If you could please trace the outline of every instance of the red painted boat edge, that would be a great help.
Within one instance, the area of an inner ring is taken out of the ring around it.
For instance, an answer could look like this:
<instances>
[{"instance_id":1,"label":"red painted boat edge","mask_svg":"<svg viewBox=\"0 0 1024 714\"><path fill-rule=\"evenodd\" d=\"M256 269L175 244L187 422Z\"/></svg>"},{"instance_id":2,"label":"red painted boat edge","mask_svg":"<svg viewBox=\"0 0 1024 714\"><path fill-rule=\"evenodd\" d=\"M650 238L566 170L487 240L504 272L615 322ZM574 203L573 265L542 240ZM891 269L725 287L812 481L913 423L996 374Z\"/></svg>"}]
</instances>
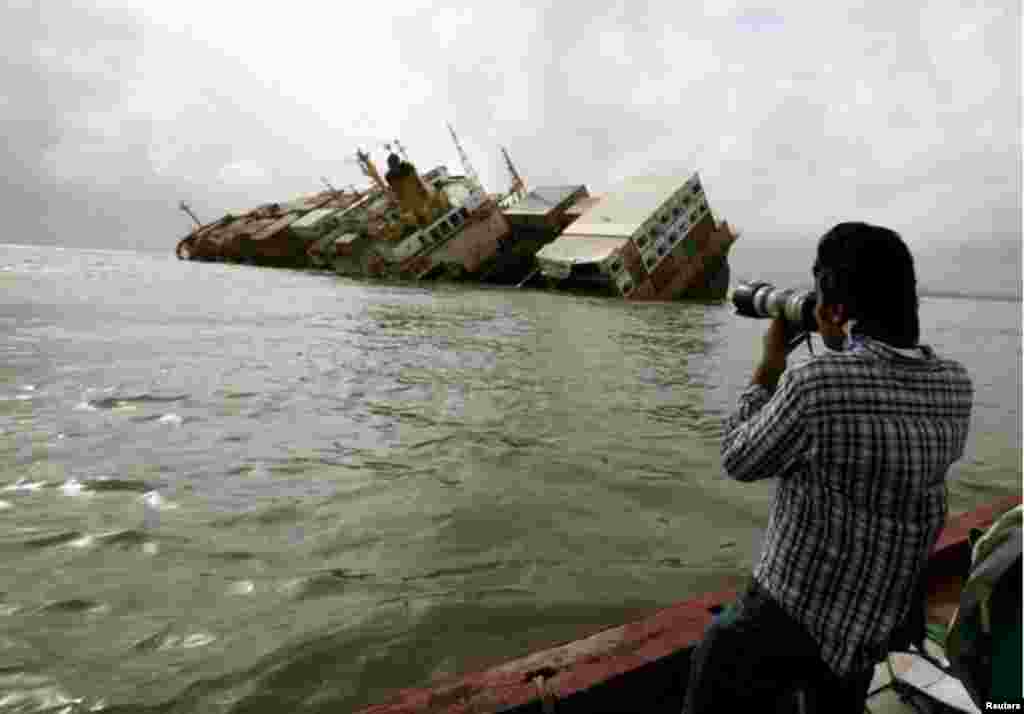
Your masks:
<instances>
[{"instance_id":1,"label":"red painted boat edge","mask_svg":"<svg viewBox=\"0 0 1024 714\"><path fill-rule=\"evenodd\" d=\"M542 699L563 700L690 648L700 640L716 609L736 598L738 591L731 589L701 595L664 608L641 620L613 628L432 687L399 690L388 702L363 709L359 714L463 714L512 710ZM1001 514L1022 502L1021 496L1011 496L950 517L934 548L929 564L930 570L941 569L966 557L965 545L971 529L987 527Z\"/></svg>"}]
</instances>

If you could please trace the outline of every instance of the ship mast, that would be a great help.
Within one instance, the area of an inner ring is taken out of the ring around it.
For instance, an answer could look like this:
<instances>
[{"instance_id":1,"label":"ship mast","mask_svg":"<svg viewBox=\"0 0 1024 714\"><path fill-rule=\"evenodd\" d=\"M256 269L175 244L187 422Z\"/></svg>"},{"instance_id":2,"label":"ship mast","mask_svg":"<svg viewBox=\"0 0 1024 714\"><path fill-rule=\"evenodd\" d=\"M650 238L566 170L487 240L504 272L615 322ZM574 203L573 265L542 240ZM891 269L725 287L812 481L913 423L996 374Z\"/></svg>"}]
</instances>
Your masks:
<instances>
[{"instance_id":1,"label":"ship mast","mask_svg":"<svg viewBox=\"0 0 1024 714\"><path fill-rule=\"evenodd\" d=\"M501 146L501 151L505 160L508 169L513 179L512 188L512 192L521 191L526 191L526 182L524 181L514 165L505 147Z\"/></svg>"},{"instance_id":2,"label":"ship mast","mask_svg":"<svg viewBox=\"0 0 1024 714\"><path fill-rule=\"evenodd\" d=\"M202 226L201 222L186 202L183 199L179 204L180 209L188 214L196 224L198 228Z\"/></svg>"},{"instance_id":3,"label":"ship mast","mask_svg":"<svg viewBox=\"0 0 1024 714\"><path fill-rule=\"evenodd\" d=\"M483 190L479 178L466 153L462 147L454 130L449 122L447 125L458 152L465 175L481 190Z\"/></svg>"},{"instance_id":4,"label":"ship mast","mask_svg":"<svg viewBox=\"0 0 1024 714\"><path fill-rule=\"evenodd\" d=\"M356 154L357 161L364 175L371 179L377 187L381 189L386 194L390 194L390 189L383 179L380 175L368 152L357 149Z\"/></svg>"}]
</instances>

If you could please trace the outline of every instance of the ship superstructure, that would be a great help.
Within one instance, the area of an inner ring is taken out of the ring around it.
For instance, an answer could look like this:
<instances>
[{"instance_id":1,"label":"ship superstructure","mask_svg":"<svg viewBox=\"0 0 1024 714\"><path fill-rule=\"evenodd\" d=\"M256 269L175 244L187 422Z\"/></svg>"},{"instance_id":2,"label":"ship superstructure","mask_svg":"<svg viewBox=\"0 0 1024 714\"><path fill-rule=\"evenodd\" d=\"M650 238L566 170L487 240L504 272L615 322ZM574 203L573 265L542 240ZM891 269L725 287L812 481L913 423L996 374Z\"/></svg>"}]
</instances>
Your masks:
<instances>
[{"instance_id":1,"label":"ship superstructure","mask_svg":"<svg viewBox=\"0 0 1024 714\"><path fill-rule=\"evenodd\" d=\"M727 289L729 276L727 257L733 238L728 231L718 231L699 176L695 173L685 181L672 177L640 177L623 181L606 194L581 207L583 212L553 242L543 247L536 256L541 274L560 287L583 287L622 296L632 300L671 300L683 297L722 297Z\"/></svg>"}]
</instances>

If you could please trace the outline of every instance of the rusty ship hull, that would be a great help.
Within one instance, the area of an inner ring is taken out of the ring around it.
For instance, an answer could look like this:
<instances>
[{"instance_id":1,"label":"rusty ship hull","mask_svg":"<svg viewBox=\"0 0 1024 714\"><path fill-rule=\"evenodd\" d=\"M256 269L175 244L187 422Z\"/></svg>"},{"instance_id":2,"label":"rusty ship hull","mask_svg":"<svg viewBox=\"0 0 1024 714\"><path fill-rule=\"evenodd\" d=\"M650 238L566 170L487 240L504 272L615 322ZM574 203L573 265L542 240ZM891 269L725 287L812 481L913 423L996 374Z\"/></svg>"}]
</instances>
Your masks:
<instances>
[{"instance_id":1,"label":"rusty ship hull","mask_svg":"<svg viewBox=\"0 0 1024 714\"><path fill-rule=\"evenodd\" d=\"M344 276L413 279L435 278L472 279L488 271L500 275L503 254L515 247L511 227L495 201L463 177L449 177L444 169L436 169L425 176L444 198L424 221L403 221L398 215L403 207L382 189L359 192L326 191L283 204L273 203L239 215L228 215L214 223L201 226L177 243L176 254L180 259L333 270Z\"/></svg>"}]
</instances>

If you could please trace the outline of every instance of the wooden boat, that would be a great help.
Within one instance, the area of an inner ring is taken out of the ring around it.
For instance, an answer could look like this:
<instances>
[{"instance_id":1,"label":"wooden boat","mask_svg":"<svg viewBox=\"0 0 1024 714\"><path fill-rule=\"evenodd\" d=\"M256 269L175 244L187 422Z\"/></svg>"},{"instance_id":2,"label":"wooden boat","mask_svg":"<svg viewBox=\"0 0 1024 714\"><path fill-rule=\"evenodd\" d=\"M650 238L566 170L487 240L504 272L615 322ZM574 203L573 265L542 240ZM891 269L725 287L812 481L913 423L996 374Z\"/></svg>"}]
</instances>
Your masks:
<instances>
[{"instance_id":1,"label":"wooden boat","mask_svg":"<svg viewBox=\"0 0 1024 714\"><path fill-rule=\"evenodd\" d=\"M642 712L678 714L682 707L691 650L700 640L714 614L737 597L738 590L729 589L698 596L663 609L642 620L616 627L480 672L471 673L428 688L400 690L389 701L363 709L361 714L461 714L492 712L524 714L535 712L567 714L573 712L602 713ZM926 574L926 584L929 621L947 624L959 600L962 583L970 565L969 532L974 528L985 529L1001 514L1022 502L1016 495L950 518L932 553Z\"/></svg>"}]
</instances>

